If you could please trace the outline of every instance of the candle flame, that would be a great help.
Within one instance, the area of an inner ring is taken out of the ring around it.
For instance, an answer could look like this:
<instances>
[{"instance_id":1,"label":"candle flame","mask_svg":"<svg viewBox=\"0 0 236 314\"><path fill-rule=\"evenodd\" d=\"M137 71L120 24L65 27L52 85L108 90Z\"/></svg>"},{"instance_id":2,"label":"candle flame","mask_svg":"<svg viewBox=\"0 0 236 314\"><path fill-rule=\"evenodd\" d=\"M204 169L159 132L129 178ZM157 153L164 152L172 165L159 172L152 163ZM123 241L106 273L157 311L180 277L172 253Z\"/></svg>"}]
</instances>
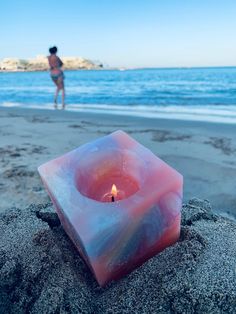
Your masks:
<instances>
[{"instance_id":1,"label":"candle flame","mask_svg":"<svg viewBox=\"0 0 236 314\"><path fill-rule=\"evenodd\" d=\"M116 197L117 195L117 189L115 184L113 184L111 190L111 192L112 196Z\"/></svg>"}]
</instances>

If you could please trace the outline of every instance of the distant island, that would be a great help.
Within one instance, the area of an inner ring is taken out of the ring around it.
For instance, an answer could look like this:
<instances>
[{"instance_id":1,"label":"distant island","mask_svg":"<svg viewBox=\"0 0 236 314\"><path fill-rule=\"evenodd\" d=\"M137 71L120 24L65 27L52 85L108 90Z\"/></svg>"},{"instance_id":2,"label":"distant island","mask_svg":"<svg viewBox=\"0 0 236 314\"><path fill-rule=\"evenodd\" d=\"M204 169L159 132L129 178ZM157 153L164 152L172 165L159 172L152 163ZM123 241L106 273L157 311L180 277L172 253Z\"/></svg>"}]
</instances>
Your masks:
<instances>
[{"instance_id":1,"label":"distant island","mask_svg":"<svg viewBox=\"0 0 236 314\"><path fill-rule=\"evenodd\" d=\"M29 59L9 58L5 58L1 60L0 61L0 71L12 72L37 71L47 71L49 68L47 58L48 57L39 55L35 58ZM76 70L89 69L87 70L96 69L100 69L104 68L102 63L97 63L87 59L80 57L62 57L63 64L63 68L66 70Z\"/></svg>"}]
</instances>

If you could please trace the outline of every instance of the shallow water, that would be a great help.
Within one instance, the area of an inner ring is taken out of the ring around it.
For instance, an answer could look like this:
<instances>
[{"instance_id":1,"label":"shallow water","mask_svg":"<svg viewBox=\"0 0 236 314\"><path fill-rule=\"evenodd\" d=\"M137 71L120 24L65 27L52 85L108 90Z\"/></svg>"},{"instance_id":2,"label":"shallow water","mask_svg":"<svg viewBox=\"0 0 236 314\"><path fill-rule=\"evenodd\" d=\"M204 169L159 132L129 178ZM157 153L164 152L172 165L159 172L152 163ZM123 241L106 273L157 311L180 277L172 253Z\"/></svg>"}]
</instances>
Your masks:
<instances>
[{"instance_id":1,"label":"shallow water","mask_svg":"<svg viewBox=\"0 0 236 314\"><path fill-rule=\"evenodd\" d=\"M66 71L65 76L67 110L98 112L131 115L138 116L193 120L236 123L236 68L230 68L205 68L171 69L151 69L129 70L122 71L118 70ZM0 73L0 106L15 106L45 108L51 109L54 90L55 88L47 72L20 72L16 73Z\"/></svg>"}]
</instances>

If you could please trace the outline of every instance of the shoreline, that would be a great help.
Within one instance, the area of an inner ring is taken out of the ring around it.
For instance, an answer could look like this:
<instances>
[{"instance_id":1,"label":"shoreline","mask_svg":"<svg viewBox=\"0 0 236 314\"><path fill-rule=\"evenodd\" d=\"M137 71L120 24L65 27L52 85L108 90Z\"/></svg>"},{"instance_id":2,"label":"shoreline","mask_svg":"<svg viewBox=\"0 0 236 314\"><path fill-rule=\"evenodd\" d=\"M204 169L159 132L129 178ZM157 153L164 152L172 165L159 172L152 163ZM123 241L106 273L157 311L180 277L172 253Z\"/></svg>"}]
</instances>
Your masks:
<instances>
[{"instance_id":1,"label":"shoreline","mask_svg":"<svg viewBox=\"0 0 236 314\"><path fill-rule=\"evenodd\" d=\"M193 122L202 123L211 123L219 125L236 125L236 106L224 106L226 105L218 106L190 106L186 107L174 106L151 106L139 105L135 106L127 105L126 106L116 105L88 104L67 104L65 112L79 114L109 116L115 116L119 118L123 117L147 119L152 120L164 120L186 122L195 123ZM27 110L51 111L55 110L52 104L48 103L44 105L31 104L23 105L25 104L14 102L3 102L0 106L0 108L9 109L9 108ZM227 111L227 114L224 112Z\"/></svg>"}]
</instances>

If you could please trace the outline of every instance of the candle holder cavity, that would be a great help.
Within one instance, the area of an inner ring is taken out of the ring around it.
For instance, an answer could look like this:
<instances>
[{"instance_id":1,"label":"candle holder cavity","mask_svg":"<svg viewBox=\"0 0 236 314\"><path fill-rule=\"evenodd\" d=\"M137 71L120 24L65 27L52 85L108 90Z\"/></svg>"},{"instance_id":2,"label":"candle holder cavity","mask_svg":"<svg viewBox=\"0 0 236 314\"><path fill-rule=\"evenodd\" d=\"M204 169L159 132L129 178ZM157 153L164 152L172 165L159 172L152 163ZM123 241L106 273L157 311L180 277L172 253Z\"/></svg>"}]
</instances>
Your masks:
<instances>
[{"instance_id":1,"label":"candle holder cavity","mask_svg":"<svg viewBox=\"0 0 236 314\"><path fill-rule=\"evenodd\" d=\"M102 286L112 280L120 278L178 240L180 232L180 224L182 200L183 178L179 173L157 157L149 150L133 139L123 131L117 131L111 134L84 145L58 158L41 165L38 169L43 182L52 200L64 229L74 243L83 258L93 273L98 282Z\"/></svg>"}]
</instances>

